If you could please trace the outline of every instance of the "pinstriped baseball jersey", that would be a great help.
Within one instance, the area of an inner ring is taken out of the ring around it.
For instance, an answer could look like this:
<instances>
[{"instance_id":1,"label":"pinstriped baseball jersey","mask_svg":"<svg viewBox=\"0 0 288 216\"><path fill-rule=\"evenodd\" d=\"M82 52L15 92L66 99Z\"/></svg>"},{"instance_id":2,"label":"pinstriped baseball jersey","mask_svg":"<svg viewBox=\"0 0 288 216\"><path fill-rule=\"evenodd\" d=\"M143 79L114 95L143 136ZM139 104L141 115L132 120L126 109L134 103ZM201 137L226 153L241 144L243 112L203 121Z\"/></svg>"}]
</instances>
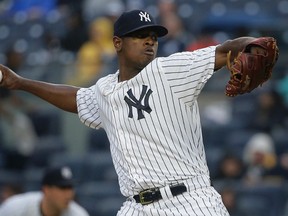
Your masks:
<instances>
[{"instance_id":1,"label":"pinstriped baseball jersey","mask_svg":"<svg viewBox=\"0 0 288 216\"><path fill-rule=\"evenodd\" d=\"M0 208L0 215L3 216L43 216L40 209L40 204L43 198L43 193L39 191L34 191L36 192L28 192L20 194L15 195L8 198L8 199L1 203ZM71 201L68 206L66 210L62 212L60 216L89 216L88 212L81 206L77 203L75 201Z\"/></svg>"},{"instance_id":2,"label":"pinstriped baseball jersey","mask_svg":"<svg viewBox=\"0 0 288 216\"><path fill-rule=\"evenodd\" d=\"M144 189L163 186L175 182L180 182L186 179L191 179L196 188L210 184L202 138L197 98L204 85L214 72L215 47L209 47L198 51L177 53L167 57L156 58L137 75L128 81L118 82L118 72L100 79L95 86L80 89L77 94L77 101L79 117L87 126L94 128L104 127L109 138L111 152L116 171L119 177L120 191L127 197L138 193Z\"/></svg>"}]
</instances>

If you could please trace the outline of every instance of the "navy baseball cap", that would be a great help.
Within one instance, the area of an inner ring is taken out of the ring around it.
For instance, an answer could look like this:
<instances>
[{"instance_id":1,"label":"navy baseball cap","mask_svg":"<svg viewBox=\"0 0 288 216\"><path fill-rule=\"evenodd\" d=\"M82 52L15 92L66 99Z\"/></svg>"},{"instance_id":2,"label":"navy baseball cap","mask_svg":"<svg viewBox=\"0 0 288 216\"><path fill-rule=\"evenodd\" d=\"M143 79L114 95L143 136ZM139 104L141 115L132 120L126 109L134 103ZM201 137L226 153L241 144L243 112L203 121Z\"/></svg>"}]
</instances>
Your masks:
<instances>
[{"instance_id":1,"label":"navy baseball cap","mask_svg":"<svg viewBox=\"0 0 288 216\"><path fill-rule=\"evenodd\" d=\"M74 187L75 183L75 179L74 181L73 176L71 169L69 167L65 166L61 167L50 168L45 171L42 181L42 185L56 186L59 187Z\"/></svg>"},{"instance_id":2,"label":"navy baseball cap","mask_svg":"<svg viewBox=\"0 0 288 216\"><path fill-rule=\"evenodd\" d=\"M147 12L146 12L142 10L131 10L133 11L125 12L118 18L114 24L114 36L122 37L123 36L141 29L149 28L153 30L158 36L159 37L165 36L168 32L168 30L163 26L156 24L153 17Z\"/></svg>"}]
</instances>

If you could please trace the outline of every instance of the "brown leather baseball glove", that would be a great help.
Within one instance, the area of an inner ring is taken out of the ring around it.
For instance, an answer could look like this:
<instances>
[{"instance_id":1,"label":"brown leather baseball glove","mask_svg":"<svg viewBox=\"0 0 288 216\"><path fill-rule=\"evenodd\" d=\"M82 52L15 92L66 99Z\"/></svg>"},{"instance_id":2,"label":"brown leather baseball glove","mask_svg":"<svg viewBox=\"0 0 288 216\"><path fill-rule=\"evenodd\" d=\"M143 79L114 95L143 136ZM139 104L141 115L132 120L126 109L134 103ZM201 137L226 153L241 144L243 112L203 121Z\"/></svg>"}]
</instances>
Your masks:
<instances>
[{"instance_id":1,"label":"brown leather baseball glove","mask_svg":"<svg viewBox=\"0 0 288 216\"><path fill-rule=\"evenodd\" d=\"M233 61L232 64L230 59L231 51L227 54L227 67L230 72L230 79L226 87L226 95L232 97L236 96L240 94L248 93L264 83L270 78L272 74L272 70L278 58L279 52L276 41L273 37L261 37L256 39L247 45L238 55Z\"/></svg>"}]
</instances>

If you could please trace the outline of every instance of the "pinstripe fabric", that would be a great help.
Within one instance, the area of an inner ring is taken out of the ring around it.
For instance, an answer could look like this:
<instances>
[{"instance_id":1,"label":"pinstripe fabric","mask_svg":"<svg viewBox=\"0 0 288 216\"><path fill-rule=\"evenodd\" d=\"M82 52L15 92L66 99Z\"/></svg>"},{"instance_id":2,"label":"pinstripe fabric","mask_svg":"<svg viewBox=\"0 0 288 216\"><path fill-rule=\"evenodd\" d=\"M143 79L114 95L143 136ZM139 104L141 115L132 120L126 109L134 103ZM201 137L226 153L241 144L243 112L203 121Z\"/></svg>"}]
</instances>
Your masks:
<instances>
[{"instance_id":1,"label":"pinstripe fabric","mask_svg":"<svg viewBox=\"0 0 288 216\"><path fill-rule=\"evenodd\" d=\"M119 178L120 190L124 196L129 197L144 189L155 187L160 187L189 179L191 188L209 187L209 172L207 167L202 137L197 98L203 87L214 71L215 47L209 47L198 51L177 53L165 58L157 58L148 65L137 75L129 80L118 83L118 72L100 79L95 86L80 89L77 94L78 111L80 120L88 126L94 128L102 127L106 130L110 143L111 152L116 171ZM157 214L156 212L142 214L143 207L129 201L122 210L120 215L167 215L162 213ZM185 197L194 203L193 192L190 197ZM135 205L129 209L128 205ZM137 208L142 209L137 213Z\"/></svg>"},{"instance_id":2,"label":"pinstripe fabric","mask_svg":"<svg viewBox=\"0 0 288 216\"><path fill-rule=\"evenodd\" d=\"M143 216L229 216L229 215L221 200L220 195L216 192L214 188L210 187L204 188L199 188L189 193L184 193L169 199L163 199L153 203L149 205L142 206L142 205L128 200L123 204L122 208L118 212L117 216L138 216L136 215Z\"/></svg>"}]
</instances>

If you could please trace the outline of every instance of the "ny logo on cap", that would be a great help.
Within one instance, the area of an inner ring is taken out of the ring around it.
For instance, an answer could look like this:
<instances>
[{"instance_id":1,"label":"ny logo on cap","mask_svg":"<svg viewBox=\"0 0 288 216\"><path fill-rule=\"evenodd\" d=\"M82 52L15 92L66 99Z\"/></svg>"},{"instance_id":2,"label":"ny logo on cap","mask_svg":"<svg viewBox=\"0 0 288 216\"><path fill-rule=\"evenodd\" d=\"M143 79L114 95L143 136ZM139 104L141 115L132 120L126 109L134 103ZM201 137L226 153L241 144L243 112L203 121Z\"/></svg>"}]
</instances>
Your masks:
<instances>
[{"instance_id":1,"label":"ny logo on cap","mask_svg":"<svg viewBox=\"0 0 288 216\"><path fill-rule=\"evenodd\" d=\"M147 21L151 22L150 15L146 12L141 11L139 14L140 18L140 19L142 22L144 18L146 23L147 22L149 22Z\"/></svg>"},{"instance_id":2,"label":"ny logo on cap","mask_svg":"<svg viewBox=\"0 0 288 216\"><path fill-rule=\"evenodd\" d=\"M61 174L64 179L71 179L72 177L72 171L69 169L71 168L65 167L64 166L61 170Z\"/></svg>"}]
</instances>

